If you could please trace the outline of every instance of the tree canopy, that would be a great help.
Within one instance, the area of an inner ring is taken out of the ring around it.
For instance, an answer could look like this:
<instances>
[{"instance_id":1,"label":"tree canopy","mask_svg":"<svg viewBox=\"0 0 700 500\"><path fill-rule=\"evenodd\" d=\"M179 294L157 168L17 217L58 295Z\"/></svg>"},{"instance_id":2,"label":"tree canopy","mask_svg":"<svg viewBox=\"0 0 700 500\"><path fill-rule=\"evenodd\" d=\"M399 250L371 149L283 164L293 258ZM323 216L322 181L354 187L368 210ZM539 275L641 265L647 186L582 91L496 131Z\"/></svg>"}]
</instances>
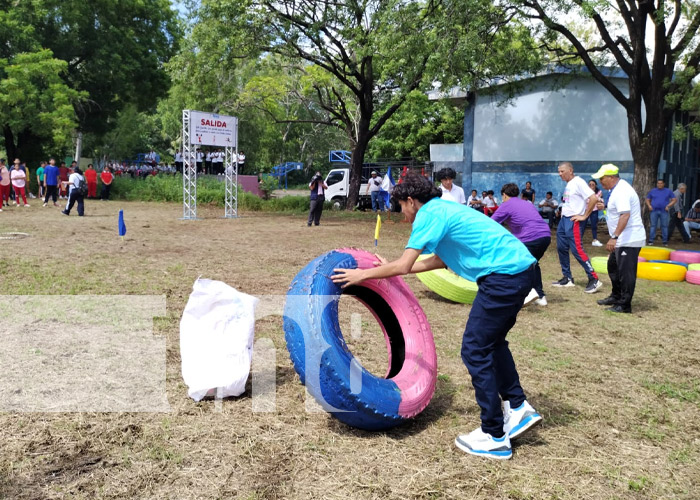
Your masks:
<instances>
[{"instance_id":1,"label":"tree canopy","mask_svg":"<svg viewBox=\"0 0 700 500\"><path fill-rule=\"evenodd\" d=\"M216 33L216 40L227 48L219 52L221 65L238 58L258 58L262 54L275 54L281 66L297 76L288 80L293 88L281 86L281 81L267 81L264 91L295 98L300 103L289 116L282 116L293 107L282 108L273 99L257 101L257 106L271 105L266 111L279 122L319 124L334 128L343 133L352 150L349 206L354 206L360 182L361 167L369 144L414 91L428 90L437 78L445 84L458 83L469 87L482 78L520 72L530 67L536 59L529 43L529 34L510 17L508 12L484 0L439 0L424 2L393 0L351 0L339 3L328 0L204 0L198 15L198 25L208 33ZM257 89L263 90L259 80Z\"/></svg>"},{"instance_id":2,"label":"tree canopy","mask_svg":"<svg viewBox=\"0 0 700 500\"><path fill-rule=\"evenodd\" d=\"M557 61L583 63L591 74L627 111L630 146L635 165L634 185L638 192L646 192L656 178L668 127L675 111L693 106L695 93L692 82L700 73L700 45L698 35L700 24L700 4L695 0L517 0L509 2L526 18L534 22L533 31L543 47L550 51ZM628 93L624 92L614 85L604 68L611 65L621 68L628 77ZM581 24L591 29L581 29Z\"/></svg>"},{"instance_id":3,"label":"tree canopy","mask_svg":"<svg viewBox=\"0 0 700 500\"><path fill-rule=\"evenodd\" d=\"M0 33L8 41L0 50L0 56L7 66L0 66L0 80L9 78L8 67L31 60L35 70L59 76L62 82L42 83L40 105L44 107L42 126L51 114L52 126L61 131L53 134L53 141L47 141L46 132L36 119L18 111L14 115L25 115L27 120L8 119L14 113L3 113L2 123L6 150L33 156L42 149L55 148L65 151L71 142L66 143L73 128L100 135L110 129L117 113L127 105L134 105L140 110L155 110L157 100L167 92L169 81L163 64L176 52L182 29L168 0L107 0L96 2L80 0L40 0L22 1L0 0ZM13 84L29 89L38 81L19 71L14 79L27 80ZM65 107L66 102L73 106L72 111ZM43 69L35 67L41 62Z\"/></svg>"}]
</instances>

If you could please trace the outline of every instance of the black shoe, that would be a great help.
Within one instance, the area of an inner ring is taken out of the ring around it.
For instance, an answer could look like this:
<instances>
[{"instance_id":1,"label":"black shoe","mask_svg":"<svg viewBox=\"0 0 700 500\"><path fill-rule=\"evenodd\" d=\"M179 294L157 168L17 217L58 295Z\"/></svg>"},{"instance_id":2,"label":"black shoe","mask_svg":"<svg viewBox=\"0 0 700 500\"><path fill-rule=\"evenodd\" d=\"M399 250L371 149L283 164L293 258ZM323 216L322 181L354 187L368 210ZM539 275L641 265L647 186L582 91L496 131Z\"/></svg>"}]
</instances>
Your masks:
<instances>
[{"instance_id":1,"label":"black shoe","mask_svg":"<svg viewBox=\"0 0 700 500\"><path fill-rule=\"evenodd\" d=\"M608 311L616 313L631 313L631 308L626 309L622 307L624 306L619 305L615 305L609 308L606 308L606 311Z\"/></svg>"},{"instance_id":2,"label":"black shoe","mask_svg":"<svg viewBox=\"0 0 700 500\"><path fill-rule=\"evenodd\" d=\"M617 303L617 299L615 299L612 295L603 299L597 300L597 304L603 306L607 306L616 305Z\"/></svg>"},{"instance_id":3,"label":"black shoe","mask_svg":"<svg viewBox=\"0 0 700 500\"><path fill-rule=\"evenodd\" d=\"M68 216L69 216L69 212L68 212L65 210L61 211L62 214Z\"/></svg>"}]
</instances>

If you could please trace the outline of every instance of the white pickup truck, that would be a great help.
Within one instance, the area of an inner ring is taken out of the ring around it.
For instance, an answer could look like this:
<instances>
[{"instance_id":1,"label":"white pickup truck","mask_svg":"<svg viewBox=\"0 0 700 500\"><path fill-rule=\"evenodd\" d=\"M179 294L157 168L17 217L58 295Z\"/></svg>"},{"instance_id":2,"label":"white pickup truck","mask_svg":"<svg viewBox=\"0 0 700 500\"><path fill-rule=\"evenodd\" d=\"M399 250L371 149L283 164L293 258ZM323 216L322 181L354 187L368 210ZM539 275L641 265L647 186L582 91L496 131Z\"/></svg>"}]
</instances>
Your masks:
<instances>
[{"instance_id":1,"label":"white pickup truck","mask_svg":"<svg viewBox=\"0 0 700 500\"><path fill-rule=\"evenodd\" d=\"M345 207L349 189L350 175L350 168L335 168L330 170L325 180L325 182L328 187L325 193L326 200L331 201L336 209ZM371 208L371 200L370 196L366 194L367 188L367 180L363 175L361 183L358 200L358 207L362 209Z\"/></svg>"}]
</instances>

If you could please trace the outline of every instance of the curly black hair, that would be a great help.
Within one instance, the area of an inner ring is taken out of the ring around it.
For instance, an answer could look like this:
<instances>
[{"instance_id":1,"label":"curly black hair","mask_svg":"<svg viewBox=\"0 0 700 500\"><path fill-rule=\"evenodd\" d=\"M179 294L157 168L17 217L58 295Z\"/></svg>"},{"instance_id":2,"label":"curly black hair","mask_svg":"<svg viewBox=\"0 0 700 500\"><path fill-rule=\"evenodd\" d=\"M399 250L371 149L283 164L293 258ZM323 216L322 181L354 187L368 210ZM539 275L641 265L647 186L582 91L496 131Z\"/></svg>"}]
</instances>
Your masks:
<instances>
[{"instance_id":1,"label":"curly black hair","mask_svg":"<svg viewBox=\"0 0 700 500\"><path fill-rule=\"evenodd\" d=\"M400 201L406 201L409 197L424 204L434 198L441 197L442 191L435 186L431 181L423 176L416 173L409 173L402 182L394 187L391 197L396 204Z\"/></svg>"},{"instance_id":2,"label":"curly black hair","mask_svg":"<svg viewBox=\"0 0 700 500\"><path fill-rule=\"evenodd\" d=\"M436 173L435 177L437 181L440 181L444 179L450 179L454 180L456 177L456 171L453 169L448 167L442 169Z\"/></svg>"},{"instance_id":3,"label":"curly black hair","mask_svg":"<svg viewBox=\"0 0 700 500\"><path fill-rule=\"evenodd\" d=\"M503 186L501 190L501 194L505 194L512 198L516 198L519 194L519 189L517 185L513 183L508 183L504 185Z\"/></svg>"}]
</instances>

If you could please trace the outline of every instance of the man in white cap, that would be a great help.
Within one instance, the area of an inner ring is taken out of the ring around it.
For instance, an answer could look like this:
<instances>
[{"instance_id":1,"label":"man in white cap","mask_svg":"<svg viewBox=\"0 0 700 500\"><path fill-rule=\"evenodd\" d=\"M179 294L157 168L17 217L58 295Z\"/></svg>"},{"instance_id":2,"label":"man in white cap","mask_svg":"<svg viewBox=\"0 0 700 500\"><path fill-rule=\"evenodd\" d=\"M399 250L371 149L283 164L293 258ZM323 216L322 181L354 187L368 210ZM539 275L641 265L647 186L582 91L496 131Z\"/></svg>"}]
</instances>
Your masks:
<instances>
[{"instance_id":1,"label":"man in white cap","mask_svg":"<svg viewBox=\"0 0 700 500\"><path fill-rule=\"evenodd\" d=\"M600 305L612 306L606 310L617 313L630 313L632 298L635 290L638 258L640 251L646 240L646 235L641 214L639 198L637 194L629 183L619 177L619 168L613 164L604 164L592 177L600 180L603 188L610 191L607 207L607 223L610 237L605 248L610 252L607 265L608 273L612 283L612 291L610 296L596 302ZM597 207L602 210L602 201Z\"/></svg>"}]
</instances>

